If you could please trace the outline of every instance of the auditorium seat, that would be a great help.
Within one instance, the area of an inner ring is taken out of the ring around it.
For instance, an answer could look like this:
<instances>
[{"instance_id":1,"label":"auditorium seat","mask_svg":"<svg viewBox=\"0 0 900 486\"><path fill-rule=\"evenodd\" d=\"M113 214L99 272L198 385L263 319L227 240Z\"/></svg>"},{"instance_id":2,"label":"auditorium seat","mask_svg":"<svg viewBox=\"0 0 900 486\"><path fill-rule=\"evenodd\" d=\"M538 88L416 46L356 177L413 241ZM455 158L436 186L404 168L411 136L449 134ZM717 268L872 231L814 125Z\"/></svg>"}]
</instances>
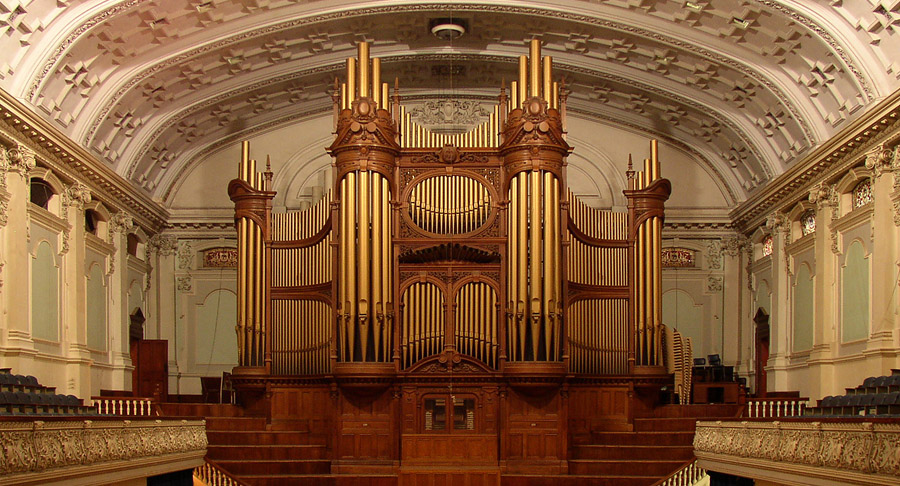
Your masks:
<instances>
[{"instance_id":1,"label":"auditorium seat","mask_svg":"<svg viewBox=\"0 0 900 486\"><path fill-rule=\"evenodd\" d=\"M0 374L0 415L92 415L97 413L92 407L85 406L82 400L73 395L57 394L55 388L41 385L35 376L12 374L9 369L1 369Z\"/></svg>"}]
</instances>

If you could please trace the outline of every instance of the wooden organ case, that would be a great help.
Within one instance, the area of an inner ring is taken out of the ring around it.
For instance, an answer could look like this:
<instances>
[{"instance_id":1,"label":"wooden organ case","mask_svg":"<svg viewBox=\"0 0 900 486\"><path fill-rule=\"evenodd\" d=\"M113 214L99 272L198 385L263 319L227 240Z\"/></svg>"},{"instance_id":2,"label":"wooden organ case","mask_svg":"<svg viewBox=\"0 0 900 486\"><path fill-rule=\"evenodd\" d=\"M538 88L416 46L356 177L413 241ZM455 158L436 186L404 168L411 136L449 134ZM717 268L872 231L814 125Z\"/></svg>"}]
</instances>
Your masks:
<instances>
[{"instance_id":1,"label":"wooden organ case","mask_svg":"<svg viewBox=\"0 0 900 486\"><path fill-rule=\"evenodd\" d=\"M271 171L257 172L245 141L238 178L230 183L239 244L238 309L239 363L232 376L244 406L265 412L273 425L307 431L311 441L329 447L332 474L396 474L401 482L460 471L484 484L497 484L502 473L566 474L569 445L586 439L594 429L628 430L633 408L673 379L664 366L665 344L660 308L660 238L664 203L670 192L668 180L660 178L655 141L642 173L628 169L628 213L592 209L573 196L566 184L565 93L552 78L552 59L541 56L540 41L532 41L529 55L519 57L519 79L502 90L490 118L471 132L453 135L433 133L413 122L400 102L399 92L381 81L380 59L369 59L368 46L360 43L358 59L347 59L347 81L336 85L334 98L335 140L328 150L334 159L335 185L317 204L304 211L272 212Z\"/></svg>"}]
</instances>

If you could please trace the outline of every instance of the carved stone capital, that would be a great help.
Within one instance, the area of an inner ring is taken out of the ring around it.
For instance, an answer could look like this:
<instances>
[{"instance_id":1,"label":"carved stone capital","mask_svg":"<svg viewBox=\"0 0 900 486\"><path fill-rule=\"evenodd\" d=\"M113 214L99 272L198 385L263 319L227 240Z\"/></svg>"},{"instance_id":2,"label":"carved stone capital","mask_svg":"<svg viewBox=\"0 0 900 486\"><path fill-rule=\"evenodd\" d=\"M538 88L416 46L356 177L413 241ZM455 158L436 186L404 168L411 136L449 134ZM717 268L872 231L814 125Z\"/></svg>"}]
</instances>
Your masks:
<instances>
[{"instance_id":1,"label":"carved stone capital","mask_svg":"<svg viewBox=\"0 0 900 486\"><path fill-rule=\"evenodd\" d=\"M819 182L811 188L808 196L808 200L817 206L820 210L827 207L833 208L837 207L838 195L833 185L830 185L823 182Z\"/></svg>"},{"instance_id":2,"label":"carved stone capital","mask_svg":"<svg viewBox=\"0 0 900 486\"><path fill-rule=\"evenodd\" d=\"M742 251L749 255L752 251L752 242L745 235L734 235L725 237L722 241L722 246L724 253L731 257L737 257Z\"/></svg>"},{"instance_id":3,"label":"carved stone capital","mask_svg":"<svg viewBox=\"0 0 900 486\"><path fill-rule=\"evenodd\" d=\"M114 237L116 233L125 235L134 227L133 219L130 215L123 211L121 211L112 215L108 223L108 229L110 240Z\"/></svg>"},{"instance_id":4,"label":"carved stone capital","mask_svg":"<svg viewBox=\"0 0 900 486\"><path fill-rule=\"evenodd\" d=\"M36 166L36 159L35 152L23 145L19 144L16 147L6 150L4 155L0 157L0 164L4 170L4 172L9 171L18 173L24 177ZM5 152L1 150L0 152Z\"/></svg>"},{"instance_id":5,"label":"carved stone capital","mask_svg":"<svg viewBox=\"0 0 900 486\"><path fill-rule=\"evenodd\" d=\"M885 172L891 170L896 156L896 149L888 147L883 143L874 147L870 151L866 153L865 162L865 167L871 171L873 179L877 179Z\"/></svg>"},{"instance_id":6,"label":"carved stone capital","mask_svg":"<svg viewBox=\"0 0 900 486\"><path fill-rule=\"evenodd\" d=\"M90 189L85 184L77 182L66 188L62 196L62 204L64 209L71 207L81 210L84 206L92 200Z\"/></svg>"},{"instance_id":7,"label":"carved stone capital","mask_svg":"<svg viewBox=\"0 0 900 486\"><path fill-rule=\"evenodd\" d=\"M152 236L149 240L147 246L147 254L149 257L152 253L156 253L160 256L170 256L176 253L177 239L171 235L162 235L158 234Z\"/></svg>"},{"instance_id":8,"label":"carved stone capital","mask_svg":"<svg viewBox=\"0 0 900 486\"><path fill-rule=\"evenodd\" d=\"M777 232L786 230L787 224L787 220L783 213L776 211L767 216L765 226L769 231L773 234Z\"/></svg>"}]
</instances>

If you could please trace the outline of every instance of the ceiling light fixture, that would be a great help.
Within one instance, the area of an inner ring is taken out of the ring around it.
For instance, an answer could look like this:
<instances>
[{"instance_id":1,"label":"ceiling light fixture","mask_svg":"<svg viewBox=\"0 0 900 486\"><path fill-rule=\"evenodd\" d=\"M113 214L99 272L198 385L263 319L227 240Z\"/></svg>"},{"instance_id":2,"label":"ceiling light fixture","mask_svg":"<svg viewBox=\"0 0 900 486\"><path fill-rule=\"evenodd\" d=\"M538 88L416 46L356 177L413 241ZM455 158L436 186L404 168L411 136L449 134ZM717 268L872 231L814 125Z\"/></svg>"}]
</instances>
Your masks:
<instances>
[{"instance_id":1,"label":"ceiling light fixture","mask_svg":"<svg viewBox=\"0 0 900 486\"><path fill-rule=\"evenodd\" d=\"M451 41L456 39L463 35L466 31L466 26L464 21L450 18L433 19L430 24L432 34L443 40Z\"/></svg>"}]
</instances>

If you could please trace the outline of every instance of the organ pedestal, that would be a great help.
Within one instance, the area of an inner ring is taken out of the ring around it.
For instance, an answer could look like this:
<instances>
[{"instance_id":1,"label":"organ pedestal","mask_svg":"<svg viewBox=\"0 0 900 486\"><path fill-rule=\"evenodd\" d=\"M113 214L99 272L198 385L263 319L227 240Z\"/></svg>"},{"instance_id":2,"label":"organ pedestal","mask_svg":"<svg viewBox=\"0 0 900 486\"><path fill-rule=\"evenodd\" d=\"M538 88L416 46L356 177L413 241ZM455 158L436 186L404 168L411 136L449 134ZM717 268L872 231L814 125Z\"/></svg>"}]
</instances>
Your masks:
<instances>
[{"instance_id":1,"label":"organ pedestal","mask_svg":"<svg viewBox=\"0 0 900 486\"><path fill-rule=\"evenodd\" d=\"M271 172L257 173L245 143L238 177L228 187L234 206L239 250L238 366L234 379L236 389L264 391L255 395L273 421L301 422L331 450L333 473L383 472L412 475L423 474L422 465L472 464L488 480L505 472L566 473L568 444L605 423L628 424L635 387L660 387L672 381L663 368L666 345L660 311L660 237L669 183L660 177L656 142L642 172L628 171L628 213L591 208L567 189L566 91L553 81L552 58L541 56L540 41L531 41L530 55L519 58L519 79L502 88L496 105L480 125L465 133L435 133L416 123L401 103L399 88L381 82L381 65L361 42L357 59L347 59L346 81L334 84L335 140L327 150L334 160L334 187L308 210L271 213ZM463 441L483 452L469 458L453 450ZM325 417L306 413L313 408Z\"/></svg>"}]
</instances>

